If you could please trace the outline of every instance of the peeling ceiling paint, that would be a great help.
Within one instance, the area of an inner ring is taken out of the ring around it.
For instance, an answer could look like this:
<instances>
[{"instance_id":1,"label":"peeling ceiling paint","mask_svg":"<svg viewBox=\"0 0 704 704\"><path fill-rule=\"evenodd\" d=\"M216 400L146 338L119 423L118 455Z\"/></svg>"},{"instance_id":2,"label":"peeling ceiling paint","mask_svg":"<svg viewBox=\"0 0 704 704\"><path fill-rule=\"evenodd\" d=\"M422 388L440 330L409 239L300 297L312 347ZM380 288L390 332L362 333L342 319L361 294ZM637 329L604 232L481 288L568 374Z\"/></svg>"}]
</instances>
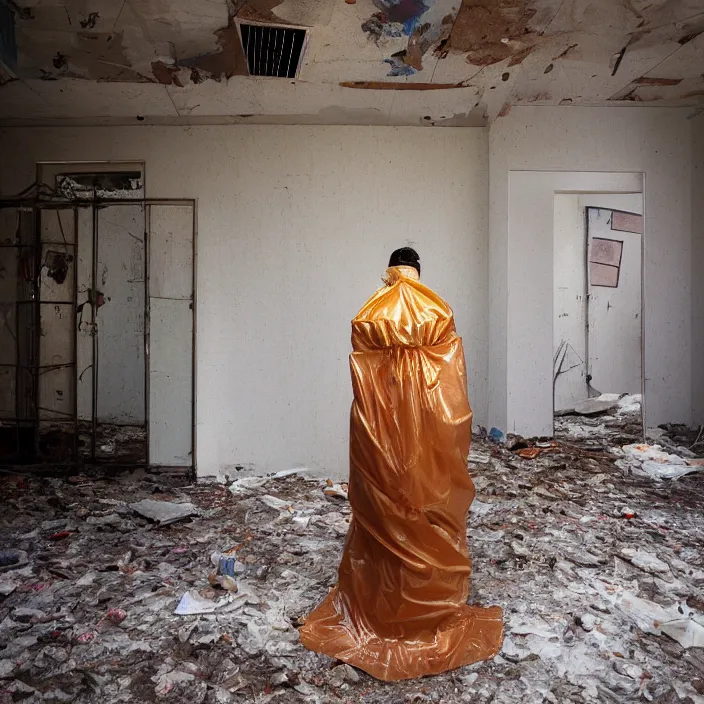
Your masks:
<instances>
[{"instance_id":1,"label":"peeling ceiling paint","mask_svg":"<svg viewBox=\"0 0 704 704\"><path fill-rule=\"evenodd\" d=\"M0 37L13 51L0 54L0 120L6 124L63 120L127 120L141 118L143 122L229 120L345 124L411 124L437 126L484 124L507 113L514 104L595 105L634 104L704 107L704 5L701 0L358 0L122 0L0 0ZM306 28L308 40L297 79L249 77L239 33L239 21Z\"/></svg>"}]
</instances>

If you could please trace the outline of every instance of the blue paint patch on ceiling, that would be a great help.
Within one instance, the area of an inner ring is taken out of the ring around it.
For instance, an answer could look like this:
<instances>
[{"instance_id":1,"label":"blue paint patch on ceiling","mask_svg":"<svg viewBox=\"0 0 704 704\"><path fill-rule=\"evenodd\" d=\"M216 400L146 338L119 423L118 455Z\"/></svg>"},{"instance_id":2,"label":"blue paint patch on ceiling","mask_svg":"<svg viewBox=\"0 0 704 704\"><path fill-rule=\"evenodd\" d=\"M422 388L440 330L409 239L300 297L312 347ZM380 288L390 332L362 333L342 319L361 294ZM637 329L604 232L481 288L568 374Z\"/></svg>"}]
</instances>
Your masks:
<instances>
[{"instance_id":1,"label":"blue paint patch on ceiling","mask_svg":"<svg viewBox=\"0 0 704 704\"><path fill-rule=\"evenodd\" d=\"M460 0L374 0L374 5L380 10L372 14L361 26L370 39L380 46L402 37L408 37L407 48L396 52L383 61L391 66L388 76L410 76L423 69L422 60L424 55L448 36L460 5Z\"/></svg>"},{"instance_id":2,"label":"blue paint patch on ceiling","mask_svg":"<svg viewBox=\"0 0 704 704\"><path fill-rule=\"evenodd\" d=\"M413 75L417 72L414 68L404 63L401 57L391 56L393 57L382 60L386 63L390 65L391 69L387 75L392 77L399 76L408 76Z\"/></svg>"}]
</instances>

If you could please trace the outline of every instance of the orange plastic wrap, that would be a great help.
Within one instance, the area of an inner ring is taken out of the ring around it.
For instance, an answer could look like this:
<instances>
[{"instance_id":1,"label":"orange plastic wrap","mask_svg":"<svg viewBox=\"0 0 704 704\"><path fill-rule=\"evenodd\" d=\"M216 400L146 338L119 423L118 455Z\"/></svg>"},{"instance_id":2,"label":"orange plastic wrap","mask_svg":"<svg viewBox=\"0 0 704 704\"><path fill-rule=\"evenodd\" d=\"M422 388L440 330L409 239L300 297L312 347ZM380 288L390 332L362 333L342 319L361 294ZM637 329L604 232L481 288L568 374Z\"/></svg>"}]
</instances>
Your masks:
<instances>
[{"instance_id":1,"label":"orange plastic wrap","mask_svg":"<svg viewBox=\"0 0 704 704\"><path fill-rule=\"evenodd\" d=\"M502 616L500 607L468 606L471 566L466 539L466 516L476 491L467 470L472 414L467 397L465 363L461 338L456 335L452 310L438 295L417 281L415 268L392 267L387 271L386 286L373 295L352 322L353 352L350 359L354 396L351 418L349 498L353 513L336 586L307 619L300 633L304 646L354 665L383 680L398 680L438 673L492 657L499 651L502 639Z\"/></svg>"}]
</instances>

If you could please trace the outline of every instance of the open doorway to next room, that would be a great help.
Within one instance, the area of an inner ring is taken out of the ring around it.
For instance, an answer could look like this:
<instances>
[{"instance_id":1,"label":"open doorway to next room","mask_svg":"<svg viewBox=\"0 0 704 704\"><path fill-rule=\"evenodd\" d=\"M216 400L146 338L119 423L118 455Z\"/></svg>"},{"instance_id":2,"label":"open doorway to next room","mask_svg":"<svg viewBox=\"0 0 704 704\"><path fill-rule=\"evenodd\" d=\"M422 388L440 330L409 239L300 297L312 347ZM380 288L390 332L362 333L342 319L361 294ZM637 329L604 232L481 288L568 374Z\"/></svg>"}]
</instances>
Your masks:
<instances>
[{"instance_id":1,"label":"open doorway to next room","mask_svg":"<svg viewBox=\"0 0 704 704\"><path fill-rule=\"evenodd\" d=\"M643 193L621 194L556 193L554 200L554 250L553 391L556 435L566 434L572 437L591 434L596 430L613 432L627 436L640 436L643 426L642 254L643 250Z\"/></svg>"}]
</instances>

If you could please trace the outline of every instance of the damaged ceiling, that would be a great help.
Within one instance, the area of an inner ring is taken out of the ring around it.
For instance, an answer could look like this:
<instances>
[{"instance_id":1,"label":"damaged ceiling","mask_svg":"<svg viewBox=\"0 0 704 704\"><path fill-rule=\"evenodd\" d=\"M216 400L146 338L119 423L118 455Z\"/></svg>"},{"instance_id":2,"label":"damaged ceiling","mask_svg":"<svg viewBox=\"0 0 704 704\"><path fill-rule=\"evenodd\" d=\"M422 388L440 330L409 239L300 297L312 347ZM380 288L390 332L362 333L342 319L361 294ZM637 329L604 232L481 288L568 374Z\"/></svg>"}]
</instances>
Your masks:
<instances>
[{"instance_id":1,"label":"damaged ceiling","mask_svg":"<svg viewBox=\"0 0 704 704\"><path fill-rule=\"evenodd\" d=\"M213 0L0 0L0 119L4 124L65 122L84 123L197 123L239 122L316 124L481 125L505 115L515 105L654 105L704 107L704 0L251 0L236 2ZM288 26L308 30L296 78L252 76L255 60L283 54L278 38ZM265 35L273 38L274 46L243 46L240 24L256 25L248 36L258 37L256 26L263 24L283 28Z\"/></svg>"}]
</instances>

